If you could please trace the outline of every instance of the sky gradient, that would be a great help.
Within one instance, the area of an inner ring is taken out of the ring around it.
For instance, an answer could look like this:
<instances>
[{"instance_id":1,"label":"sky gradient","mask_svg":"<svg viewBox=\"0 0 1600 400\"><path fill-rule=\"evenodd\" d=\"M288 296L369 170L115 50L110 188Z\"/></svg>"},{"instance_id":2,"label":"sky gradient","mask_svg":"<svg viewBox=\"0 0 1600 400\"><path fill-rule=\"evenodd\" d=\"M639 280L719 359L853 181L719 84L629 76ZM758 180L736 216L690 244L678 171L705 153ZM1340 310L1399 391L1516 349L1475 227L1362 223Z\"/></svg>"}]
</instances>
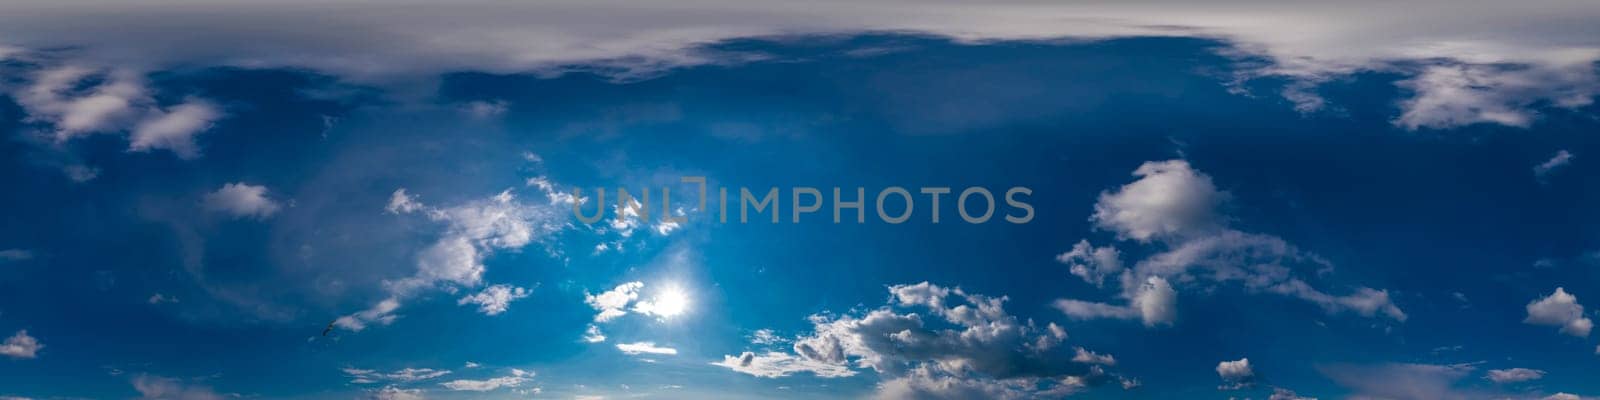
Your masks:
<instances>
[{"instance_id":1,"label":"sky gradient","mask_svg":"<svg viewBox=\"0 0 1600 400\"><path fill-rule=\"evenodd\" d=\"M1584 399L1599 395L1600 343L1590 331L1600 289L1600 162L1600 74L1600 6L1578 2L1456 6L1446 1L1360 7L1229 2L1210 5L843 2L802 9L766 2L724 4L715 1L653 6L606 3L470 3L444 8L423 4L15 3L0 10L0 300L0 399L945 398ZM775 206L740 223L740 189L776 193ZM649 219L616 198L620 187L636 197L649 188ZM961 194L972 187L992 194L993 217L972 223L988 202ZM573 208L606 216L588 224Z\"/></svg>"}]
</instances>

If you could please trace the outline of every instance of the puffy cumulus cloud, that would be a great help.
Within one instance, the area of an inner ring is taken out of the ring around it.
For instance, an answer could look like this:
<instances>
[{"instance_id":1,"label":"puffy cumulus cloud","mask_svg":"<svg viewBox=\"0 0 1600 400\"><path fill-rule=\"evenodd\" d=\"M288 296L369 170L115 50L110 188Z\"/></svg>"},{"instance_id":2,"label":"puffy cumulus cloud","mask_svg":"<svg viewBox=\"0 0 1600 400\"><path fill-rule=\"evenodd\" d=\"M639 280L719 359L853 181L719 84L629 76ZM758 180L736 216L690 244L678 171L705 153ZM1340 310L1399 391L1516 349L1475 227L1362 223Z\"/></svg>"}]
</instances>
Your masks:
<instances>
[{"instance_id":1,"label":"puffy cumulus cloud","mask_svg":"<svg viewBox=\"0 0 1600 400\"><path fill-rule=\"evenodd\" d=\"M637 228L645 222L641 211L645 205L635 199L629 199L625 206L619 199L619 204L615 204L611 205L613 218L608 222L606 227L612 232L623 238L629 238Z\"/></svg>"},{"instance_id":2,"label":"puffy cumulus cloud","mask_svg":"<svg viewBox=\"0 0 1600 400\"><path fill-rule=\"evenodd\" d=\"M417 200L417 197L408 193L405 188L398 188L392 194L389 202L385 208L385 212L392 214L407 214L425 209L425 206Z\"/></svg>"},{"instance_id":3,"label":"puffy cumulus cloud","mask_svg":"<svg viewBox=\"0 0 1600 400\"><path fill-rule=\"evenodd\" d=\"M139 375L132 380L133 387L140 395L139 399L150 400L220 400L225 398L238 396L231 394L227 395L219 394L209 387L198 385L189 384L176 379L147 375Z\"/></svg>"},{"instance_id":4,"label":"puffy cumulus cloud","mask_svg":"<svg viewBox=\"0 0 1600 400\"><path fill-rule=\"evenodd\" d=\"M676 349L667 347L658 346L653 342L646 342L624 343L617 344L616 348L626 354L631 355L651 354L660 355L675 355L678 353Z\"/></svg>"},{"instance_id":5,"label":"puffy cumulus cloud","mask_svg":"<svg viewBox=\"0 0 1600 400\"><path fill-rule=\"evenodd\" d=\"M1408 129L1429 128L1449 128L1480 123L1488 123L1528 128L1536 117L1534 103L1545 103L1566 108L1575 108L1591 104L1596 93L1600 93L1600 81L1594 73L1593 58L1551 65L1513 66L1458 63L1425 67L1412 78L1401 82L1402 87L1416 94L1402 103L1403 112L1393 123Z\"/></svg>"},{"instance_id":6,"label":"puffy cumulus cloud","mask_svg":"<svg viewBox=\"0 0 1600 400\"><path fill-rule=\"evenodd\" d=\"M440 383L440 385L450 390L483 392L495 390L502 388L516 388L532 380L534 372L518 369L511 369L507 375L483 380L473 380L459 379Z\"/></svg>"},{"instance_id":7,"label":"puffy cumulus cloud","mask_svg":"<svg viewBox=\"0 0 1600 400\"><path fill-rule=\"evenodd\" d=\"M1151 326L1161 324L1170 324L1176 319L1176 292L1166 279L1156 276L1150 276L1133 298L1133 304L1140 312L1141 318L1146 326Z\"/></svg>"},{"instance_id":8,"label":"puffy cumulus cloud","mask_svg":"<svg viewBox=\"0 0 1600 400\"><path fill-rule=\"evenodd\" d=\"M475 304L479 306L479 311L486 315L497 315L506 311L512 301L529 296L530 291L524 288L502 284L490 286L475 294L464 297L458 300L458 305Z\"/></svg>"},{"instance_id":9,"label":"puffy cumulus cloud","mask_svg":"<svg viewBox=\"0 0 1600 400\"><path fill-rule=\"evenodd\" d=\"M406 368L389 372L384 372L373 370L346 367L340 370L351 379L351 383L362 384L385 383L407 383L437 378L451 373L452 371L427 368Z\"/></svg>"},{"instance_id":10,"label":"puffy cumulus cloud","mask_svg":"<svg viewBox=\"0 0 1600 400\"><path fill-rule=\"evenodd\" d=\"M37 358L37 354L39 350L46 347L35 338L28 335L26 330L20 330L0 344L0 354L15 359L30 359Z\"/></svg>"},{"instance_id":11,"label":"puffy cumulus cloud","mask_svg":"<svg viewBox=\"0 0 1600 400\"><path fill-rule=\"evenodd\" d=\"M491 197L448 208L429 208L426 213L429 218L446 226L444 233L431 245L423 249L417 256L417 276L394 283L390 286L399 292L441 284L451 284L470 287L480 284L484 268L482 261L489 253L498 250L514 250L551 236L567 226L560 209L539 203L524 203L508 190Z\"/></svg>"},{"instance_id":12,"label":"puffy cumulus cloud","mask_svg":"<svg viewBox=\"0 0 1600 400\"><path fill-rule=\"evenodd\" d=\"M1195 170L1183 159L1155 162L1145 162L1134 171L1133 175L1141 178L1112 192L1102 192L1090 219L1099 228L1114 232L1121 238L1145 242L1155 239L1181 238L1213 228L1220 222L1215 212L1216 207L1228 198L1228 194L1217 189L1210 177Z\"/></svg>"},{"instance_id":13,"label":"puffy cumulus cloud","mask_svg":"<svg viewBox=\"0 0 1600 400\"><path fill-rule=\"evenodd\" d=\"M403 389L392 386L388 386L371 392L370 400L422 400L426 398L422 390L418 389Z\"/></svg>"},{"instance_id":14,"label":"puffy cumulus cloud","mask_svg":"<svg viewBox=\"0 0 1600 400\"><path fill-rule=\"evenodd\" d=\"M1219 362L1215 369L1218 376L1226 383L1218 389L1230 390L1242 388L1252 385L1255 379L1255 373L1247 357L1238 360Z\"/></svg>"},{"instance_id":15,"label":"puffy cumulus cloud","mask_svg":"<svg viewBox=\"0 0 1600 400\"><path fill-rule=\"evenodd\" d=\"M280 209L280 205L267 196L268 190L265 186L253 185L241 182L227 184L215 191L205 195L203 200L205 208L211 211L224 213L237 218L248 218L263 219L271 216Z\"/></svg>"},{"instance_id":16,"label":"puffy cumulus cloud","mask_svg":"<svg viewBox=\"0 0 1600 400\"><path fill-rule=\"evenodd\" d=\"M450 207L439 208L426 206L402 188L392 193L384 211L396 214L420 213L446 227L437 239L417 252L415 259L416 271L412 276L384 282L389 296L367 309L340 317L334 323L343 328L357 332L372 323L387 325L397 317L392 313L400 306L400 301L422 290L437 289L473 288L481 285L486 267L482 261L495 251L516 251L530 244L543 242L570 226L563 218L563 209L542 202L524 203L509 189L493 196ZM491 315L502 313L509 302L527 295L524 289L503 285L494 285L477 294L459 300L460 304L480 304L480 312ZM546 246L553 256L559 251Z\"/></svg>"},{"instance_id":17,"label":"puffy cumulus cloud","mask_svg":"<svg viewBox=\"0 0 1600 400\"><path fill-rule=\"evenodd\" d=\"M31 83L12 94L27 113L29 122L49 125L53 130L52 137L57 143L96 133L129 132L129 151L169 150L182 159L192 159L201 155L193 137L209 128L225 114L208 101L191 97L178 104L164 107L158 104L139 73L129 70L115 70L107 71L75 65L45 67L36 72Z\"/></svg>"},{"instance_id":18,"label":"puffy cumulus cloud","mask_svg":"<svg viewBox=\"0 0 1600 400\"><path fill-rule=\"evenodd\" d=\"M1542 180L1551 173L1571 163L1575 156L1566 150L1560 150L1548 160L1533 167L1533 171L1536 177Z\"/></svg>"},{"instance_id":19,"label":"puffy cumulus cloud","mask_svg":"<svg viewBox=\"0 0 1600 400\"><path fill-rule=\"evenodd\" d=\"M767 378L775 378L788 376L796 373L805 372L811 373L819 377L830 378L854 376L857 372L844 365L813 360L789 353L772 351L761 354L746 351L738 356L727 355L722 361L712 363L712 364L750 375Z\"/></svg>"},{"instance_id":20,"label":"puffy cumulus cloud","mask_svg":"<svg viewBox=\"0 0 1600 400\"><path fill-rule=\"evenodd\" d=\"M597 343L604 342L607 338L596 324L589 324L581 338L585 343Z\"/></svg>"},{"instance_id":21,"label":"puffy cumulus cloud","mask_svg":"<svg viewBox=\"0 0 1600 400\"><path fill-rule=\"evenodd\" d=\"M1071 273L1087 282L1098 286L1102 286L1106 277L1115 275L1123 270L1123 265L1120 258L1120 253L1115 247L1094 247L1086 240L1080 240L1072 249L1067 252L1057 255L1056 260L1061 263L1068 265Z\"/></svg>"},{"instance_id":22,"label":"puffy cumulus cloud","mask_svg":"<svg viewBox=\"0 0 1600 400\"><path fill-rule=\"evenodd\" d=\"M585 294L585 303L588 304L598 312L592 321L599 323L607 322L627 314L628 305L637 300L639 296L639 290L645 286L643 282L634 281L621 284L608 291L597 294Z\"/></svg>"},{"instance_id":23,"label":"puffy cumulus cloud","mask_svg":"<svg viewBox=\"0 0 1600 400\"><path fill-rule=\"evenodd\" d=\"M890 302L879 308L846 315L811 315L812 332L792 339L792 353L776 352L758 353L746 352L713 364L739 372L766 377L776 377L805 372L821 377L852 376L852 368L872 369L882 378L876 395L885 398L1022 398L1057 397L1118 378L1102 369L1102 364L1071 361L1074 355L1061 345L1068 333L1054 324L1039 326L1006 313L1003 307L1006 297L992 297L927 283L889 286ZM1110 360L1112 356L1095 354L1098 361ZM926 321L924 315L939 319Z\"/></svg>"},{"instance_id":24,"label":"puffy cumulus cloud","mask_svg":"<svg viewBox=\"0 0 1600 400\"><path fill-rule=\"evenodd\" d=\"M1107 354L1101 354L1079 347L1074 348L1075 354L1071 361L1088 364L1097 364L1110 366L1114 366L1116 362L1115 358L1111 355Z\"/></svg>"},{"instance_id":25,"label":"puffy cumulus cloud","mask_svg":"<svg viewBox=\"0 0 1600 400\"><path fill-rule=\"evenodd\" d=\"M651 228L656 234L665 236L670 234L681 227L681 223L675 220L663 219L656 223L652 224Z\"/></svg>"},{"instance_id":26,"label":"puffy cumulus cloud","mask_svg":"<svg viewBox=\"0 0 1600 400\"><path fill-rule=\"evenodd\" d=\"M1584 307L1578 303L1575 296L1566 292L1563 288L1559 287L1550 295L1536 300L1526 305L1527 316L1523 322L1528 324L1550 326L1559 326L1561 333L1579 337L1587 337L1593 326L1592 320L1584 316Z\"/></svg>"},{"instance_id":27,"label":"puffy cumulus cloud","mask_svg":"<svg viewBox=\"0 0 1600 400\"><path fill-rule=\"evenodd\" d=\"M1093 283L1115 271L1123 305L1061 298L1052 305L1074 319L1139 319L1147 326L1171 324L1176 316L1177 283L1200 286L1208 290L1218 284L1235 284L1252 293L1278 294L1311 302L1330 314L1352 313L1366 317L1382 317L1402 322L1408 317L1392 300L1386 290L1357 286L1344 295L1331 294L1312 285L1303 271L1312 270L1311 276L1320 278L1333 269L1330 262L1304 251L1276 236L1243 232L1228 227L1228 217L1217 212L1230 195L1218 190L1210 178L1180 159L1145 163L1134 172L1138 179L1113 191L1102 192L1090 219L1100 228L1111 231L1126 242L1157 247L1152 253L1129 268L1107 268L1120 252L1111 247L1096 248L1083 241L1056 259L1073 265L1071 272Z\"/></svg>"},{"instance_id":28,"label":"puffy cumulus cloud","mask_svg":"<svg viewBox=\"0 0 1600 400\"><path fill-rule=\"evenodd\" d=\"M1485 378L1495 383L1499 384L1516 383L1541 379L1545 376L1545 371L1533 369L1521 368L1513 368L1509 369L1496 369L1487 371Z\"/></svg>"}]
</instances>

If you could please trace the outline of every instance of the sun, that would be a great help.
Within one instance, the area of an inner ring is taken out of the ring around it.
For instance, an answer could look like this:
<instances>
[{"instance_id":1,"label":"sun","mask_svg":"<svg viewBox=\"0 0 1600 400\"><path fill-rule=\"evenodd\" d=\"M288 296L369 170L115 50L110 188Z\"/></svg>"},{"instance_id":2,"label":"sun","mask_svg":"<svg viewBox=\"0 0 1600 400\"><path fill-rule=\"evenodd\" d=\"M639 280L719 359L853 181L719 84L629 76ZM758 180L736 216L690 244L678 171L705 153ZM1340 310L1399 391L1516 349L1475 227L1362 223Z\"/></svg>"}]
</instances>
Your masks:
<instances>
[{"instance_id":1,"label":"sun","mask_svg":"<svg viewBox=\"0 0 1600 400\"><path fill-rule=\"evenodd\" d=\"M690 305L690 300L688 295L681 287L674 285L670 285L663 288L652 302L652 306L651 313L655 314L663 318L670 318L682 314L688 310Z\"/></svg>"}]
</instances>

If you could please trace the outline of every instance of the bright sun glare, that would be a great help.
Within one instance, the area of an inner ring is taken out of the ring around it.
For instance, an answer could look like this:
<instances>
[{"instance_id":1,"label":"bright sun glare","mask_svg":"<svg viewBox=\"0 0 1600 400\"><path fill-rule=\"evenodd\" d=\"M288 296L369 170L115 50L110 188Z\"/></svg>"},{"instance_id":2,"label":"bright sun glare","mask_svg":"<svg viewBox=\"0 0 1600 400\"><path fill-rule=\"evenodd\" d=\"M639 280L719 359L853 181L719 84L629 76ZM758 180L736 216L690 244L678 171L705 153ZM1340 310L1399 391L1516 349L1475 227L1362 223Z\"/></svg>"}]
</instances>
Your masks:
<instances>
[{"instance_id":1,"label":"bright sun glare","mask_svg":"<svg viewBox=\"0 0 1600 400\"><path fill-rule=\"evenodd\" d=\"M653 303L654 307L653 312L658 315L664 318L670 318L681 314L687 310L689 306L689 300L688 295L679 287L675 285L665 287L657 296Z\"/></svg>"}]
</instances>

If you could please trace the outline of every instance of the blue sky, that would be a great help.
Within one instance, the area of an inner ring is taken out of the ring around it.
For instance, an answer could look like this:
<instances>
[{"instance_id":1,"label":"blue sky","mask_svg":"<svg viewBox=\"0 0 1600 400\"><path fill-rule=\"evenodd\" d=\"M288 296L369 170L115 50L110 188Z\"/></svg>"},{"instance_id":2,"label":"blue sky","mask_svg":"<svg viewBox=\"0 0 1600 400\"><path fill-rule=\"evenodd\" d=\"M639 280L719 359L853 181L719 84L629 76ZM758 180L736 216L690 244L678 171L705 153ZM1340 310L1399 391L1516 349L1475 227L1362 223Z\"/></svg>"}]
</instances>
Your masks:
<instances>
[{"instance_id":1,"label":"blue sky","mask_svg":"<svg viewBox=\"0 0 1600 400\"><path fill-rule=\"evenodd\" d=\"M1391 21L1384 13L1238 3L1164 9L945 3L900 15L891 1L802 13L773 5L725 8L478 4L459 8L286 5L274 10L237 4L12 5L0 42L0 287L0 398L280 399L553 398L1154 398L1569 399L1600 395L1593 377L1600 346L1591 333L1600 264L1600 166L1589 159L1600 150L1600 44L1584 19L1600 6L1556 2L1516 11L1419 3L1407 12L1446 11L1423 25ZM651 219L618 217L616 188L672 192L672 208L652 197ZM778 190L779 224L761 214L737 224L738 189ZM962 221L955 197L972 186L995 194L995 215L983 224ZM905 223L885 223L873 201L889 187L907 187L913 210ZM821 209L791 221L796 187L819 188ZM834 224L831 207L865 192L862 224L848 207ZM702 210L686 177L705 177L711 196ZM719 221L717 188L730 189L730 222ZM1027 222L1004 193L1026 187ZM573 204L608 214L592 225L573 216ZM924 188L952 188L935 213ZM288 20L309 21L299 32L266 29Z\"/></svg>"}]
</instances>

